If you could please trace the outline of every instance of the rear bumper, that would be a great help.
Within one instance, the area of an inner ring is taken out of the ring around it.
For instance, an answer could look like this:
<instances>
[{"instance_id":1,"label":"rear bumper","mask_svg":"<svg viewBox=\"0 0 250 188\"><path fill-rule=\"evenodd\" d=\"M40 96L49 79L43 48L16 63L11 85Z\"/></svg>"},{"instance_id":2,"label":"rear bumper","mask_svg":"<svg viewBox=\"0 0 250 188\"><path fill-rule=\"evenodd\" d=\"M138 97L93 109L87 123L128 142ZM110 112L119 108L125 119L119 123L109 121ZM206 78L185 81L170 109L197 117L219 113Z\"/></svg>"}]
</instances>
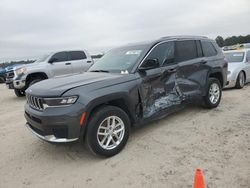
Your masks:
<instances>
[{"instance_id":1,"label":"rear bumper","mask_svg":"<svg viewBox=\"0 0 250 188\"><path fill-rule=\"evenodd\" d=\"M34 109L27 104L25 106L25 117L27 121L26 126L31 132L41 139L45 140L49 142L72 142L78 140L81 136L81 132L84 125L81 126L80 123L81 116L84 111L84 106L80 103L76 103L67 107L63 107L47 108L43 111L41 111Z\"/></svg>"},{"instance_id":2,"label":"rear bumper","mask_svg":"<svg viewBox=\"0 0 250 188\"><path fill-rule=\"evenodd\" d=\"M231 88L235 87L236 83L236 81L234 80L231 80L227 81L227 83L225 87L223 88Z\"/></svg>"}]
</instances>

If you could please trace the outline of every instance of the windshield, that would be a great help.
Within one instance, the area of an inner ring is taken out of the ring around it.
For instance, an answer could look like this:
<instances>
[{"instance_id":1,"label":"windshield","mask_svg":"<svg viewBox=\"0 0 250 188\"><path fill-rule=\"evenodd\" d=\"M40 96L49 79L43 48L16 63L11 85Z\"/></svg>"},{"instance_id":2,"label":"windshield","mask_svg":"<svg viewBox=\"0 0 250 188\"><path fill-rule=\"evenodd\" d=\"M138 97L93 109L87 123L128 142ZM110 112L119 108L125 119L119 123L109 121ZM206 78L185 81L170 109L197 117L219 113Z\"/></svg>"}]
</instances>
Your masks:
<instances>
[{"instance_id":1,"label":"windshield","mask_svg":"<svg viewBox=\"0 0 250 188\"><path fill-rule=\"evenodd\" d=\"M143 52L145 51L146 45L139 45L135 46L132 46L114 49L108 52L91 67L88 71L91 72L104 72L123 73L130 73L131 70L135 64L144 53Z\"/></svg>"},{"instance_id":2,"label":"windshield","mask_svg":"<svg viewBox=\"0 0 250 188\"><path fill-rule=\"evenodd\" d=\"M230 53L225 53L225 56L228 62L231 63L238 62L242 62L244 58L244 54L246 53L242 52L228 52Z\"/></svg>"},{"instance_id":3,"label":"windshield","mask_svg":"<svg viewBox=\"0 0 250 188\"><path fill-rule=\"evenodd\" d=\"M36 63L40 62L44 62L50 55L51 54L46 54L40 57L35 61Z\"/></svg>"}]
</instances>

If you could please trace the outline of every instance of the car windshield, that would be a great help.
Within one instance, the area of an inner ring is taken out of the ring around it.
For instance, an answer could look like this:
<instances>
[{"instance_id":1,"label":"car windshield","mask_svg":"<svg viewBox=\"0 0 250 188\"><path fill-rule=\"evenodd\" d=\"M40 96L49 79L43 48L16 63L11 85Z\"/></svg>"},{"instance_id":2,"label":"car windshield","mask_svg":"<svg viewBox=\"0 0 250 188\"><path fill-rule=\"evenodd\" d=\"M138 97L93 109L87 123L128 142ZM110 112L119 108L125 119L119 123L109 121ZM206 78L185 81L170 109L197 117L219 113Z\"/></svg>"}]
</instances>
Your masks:
<instances>
[{"instance_id":1,"label":"car windshield","mask_svg":"<svg viewBox=\"0 0 250 188\"><path fill-rule=\"evenodd\" d=\"M88 71L91 72L104 72L123 73L130 73L130 72L135 64L144 53L145 49L146 49L147 45L139 45L135 46L130 46L111 50L108 52L91 67Z\"/></svg>"},{"instance_id":2,"label":"car windshield","mask_svg":"<svg viewBox=\"0 0 250 188\"><path fill-rule=\"evenodd\" d=\"M42 56L41 56L35 61L36 63L43 62L50 56L50 54L46 54Z\"/></svg>"},{"instance_id":3,"label":"car windshield","mask_svg":"<svg viewBox=\"0 0 250 188\"><path fill-rule=\"evenodd\" d=\"M231 63L242 62L244 58L244 54L246 53L243 52L227 52L229 53L225 53L225 56L228 62Z\"/></svg>"}]
</instances>

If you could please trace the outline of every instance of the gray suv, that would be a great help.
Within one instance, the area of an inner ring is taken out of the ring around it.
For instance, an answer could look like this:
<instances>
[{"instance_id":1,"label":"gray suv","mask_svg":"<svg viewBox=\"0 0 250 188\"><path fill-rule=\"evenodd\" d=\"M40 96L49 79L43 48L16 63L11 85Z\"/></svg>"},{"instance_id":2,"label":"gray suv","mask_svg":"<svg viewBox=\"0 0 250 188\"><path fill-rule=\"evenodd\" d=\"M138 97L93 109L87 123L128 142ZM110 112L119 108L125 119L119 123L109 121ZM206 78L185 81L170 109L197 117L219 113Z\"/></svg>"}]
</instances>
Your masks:
<instances>
[{"instance_id":1,"label":"gray suv","mask_svg":"<svg viewBox=\"0 0 250 188\"><path fill-rule=\"evenodd\" d=\"M16 68L11 71L8 71L6 79L6 84L9 89L14 89L16 96L20 97L25 95L25 90L30 86L38 82L49 78L56 77L64 75L68 75L85 72L93 63L91 56L85 51L59 51L61 52L51 53L43 56L33 63L20 66Z\"/></svg>"},{"instance_id":2,"label":"gray suv","mask_svg":"<svg viewBox=\"0 0 250 188\"><path fill-rule=\"evenodd\" d=\"M128 139L131 126L137 126L156 119L162 118L182 108L185 104L192 103L202 104L208 108L214 108L218 106L221 99L222 89L227 81L227 68L228 64L221 50L214 41L204 37L178 36L180 37L165 37L155 41L125 46L111 50L107 53L99 60L86 72L82 74L66 77L58 78L48 81L43 81L32 86L26 90L27 102L25 106L25 115L27 122L26 126L29 130L40 138L49 142L70 142L85 138L88 147L93 153L105 156L111 156L120 152L125 145Z\"/></svg>"}]
</instances>

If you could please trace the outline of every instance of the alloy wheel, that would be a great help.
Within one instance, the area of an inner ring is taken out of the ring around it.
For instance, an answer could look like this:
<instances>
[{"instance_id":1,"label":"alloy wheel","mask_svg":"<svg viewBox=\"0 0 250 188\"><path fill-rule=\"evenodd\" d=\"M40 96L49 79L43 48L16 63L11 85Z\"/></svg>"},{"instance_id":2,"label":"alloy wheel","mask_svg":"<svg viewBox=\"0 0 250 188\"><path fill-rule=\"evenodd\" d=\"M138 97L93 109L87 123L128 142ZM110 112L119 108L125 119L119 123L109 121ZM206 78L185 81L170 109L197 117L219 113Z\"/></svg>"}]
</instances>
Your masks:
<instances>
[{"instance_id":1,"label":"alloy wheel","mask_svg":"<svg viewBox=\"0 0 250 188\"><path fill-rule=\"evenodd\" d=\"M212 83L214 84L211 84L209 91L209 99L212 104L216 104L218 101L220 97L220 88L218 84L216 83Z\"/></svg>"},{"instance_id":2,"label":"alloy wheel","mask_svg":"<svg viewBox=\"0 0 250 188\"><path fill-rule=\"evenodd\" d=\"M111 150L115 148L122 142L125 132L125 128L124 123L121 118L120 118L117 116L109 116L103 120L99 126L97 133L97 139L99 144L103 149L107 150Z\"/></svg>"}]
</instances>

